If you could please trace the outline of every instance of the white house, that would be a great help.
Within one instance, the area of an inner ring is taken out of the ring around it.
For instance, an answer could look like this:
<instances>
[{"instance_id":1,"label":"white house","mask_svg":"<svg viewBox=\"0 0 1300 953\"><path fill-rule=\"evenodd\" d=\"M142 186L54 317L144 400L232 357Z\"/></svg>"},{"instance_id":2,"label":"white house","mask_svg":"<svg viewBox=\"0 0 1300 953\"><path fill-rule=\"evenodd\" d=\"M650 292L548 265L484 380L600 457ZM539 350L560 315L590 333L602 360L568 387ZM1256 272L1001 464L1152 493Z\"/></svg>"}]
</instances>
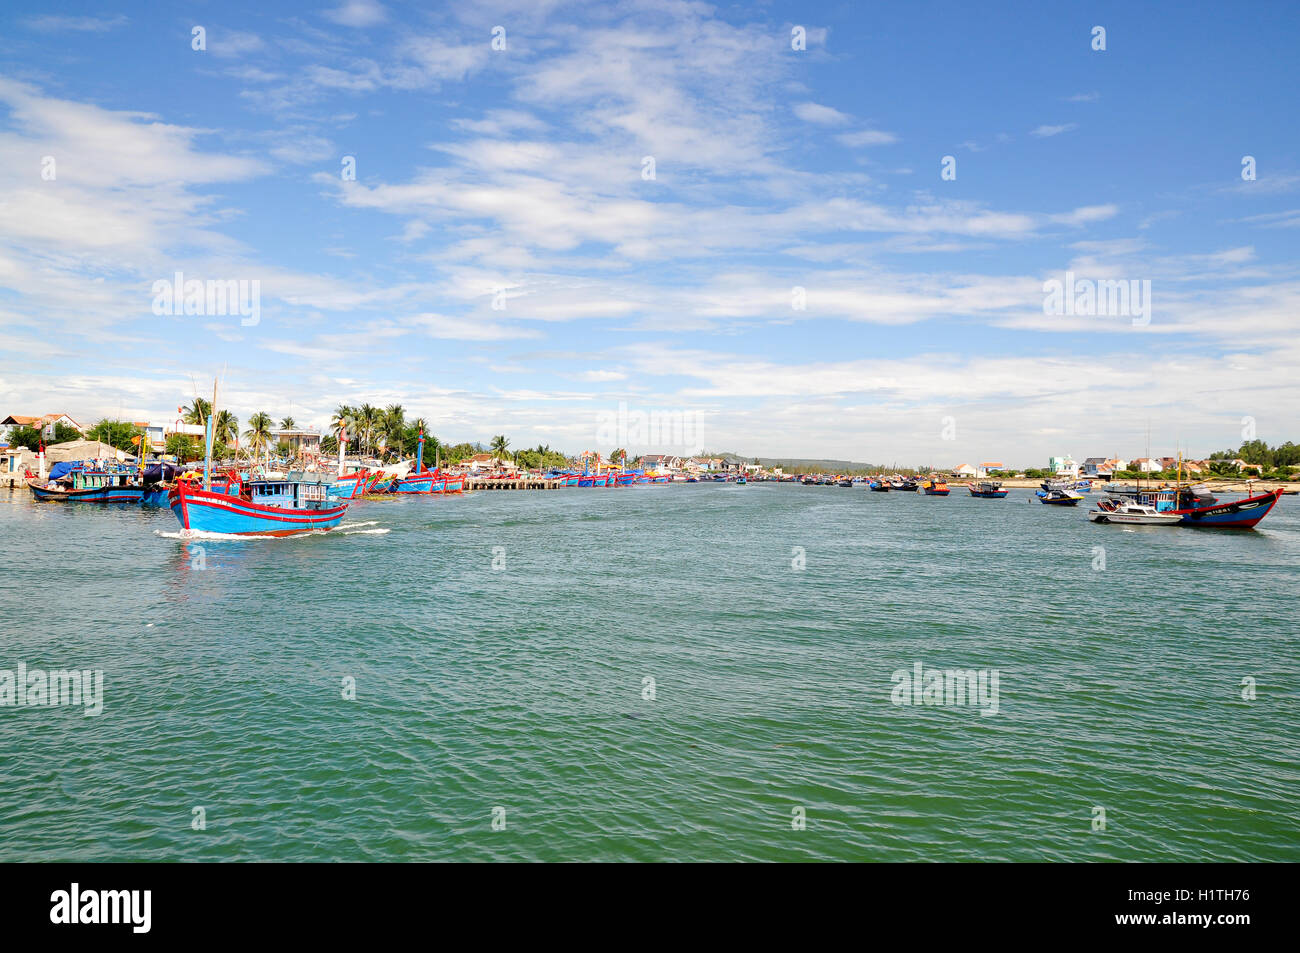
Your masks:
<instances>
[{"instance_id":1,"label":"white house","mask_svg":"<svg viewBox=\"0 0 1300 953\"><path fill-rule=\"evenodd\" d=\"M1064 478L1077 479L1081 470L1079 464L1067 455L1066 456L1052 457L1048 460L1050 468L1056 476Z\"/></svg>"},{"instance_id":2,"label":"white house","mask_svg":"<svg viewBox=\"0 0 1300 953\"><path fill-rule=\"evenodd\" d=\"M952 469L952 474L957 477L965 477L972 478L979 475L977 468L969 464L964 463Z\"/></svg>"},{"instance_id":3,"label":"white house","mask_svg":"<svg viewBox=\"0 0 1300 953\"><path fill-rule=\"evenodd\" d=\"M9 415L0 421L0 441L7 443L11 431L23 427L31 427L42 432L43 436L48 440L54 437L56 424L62 424L84 434L84 429L75 420L65 413L51 413L39 416L19 415Z\"/></svg>"}]
</instances>

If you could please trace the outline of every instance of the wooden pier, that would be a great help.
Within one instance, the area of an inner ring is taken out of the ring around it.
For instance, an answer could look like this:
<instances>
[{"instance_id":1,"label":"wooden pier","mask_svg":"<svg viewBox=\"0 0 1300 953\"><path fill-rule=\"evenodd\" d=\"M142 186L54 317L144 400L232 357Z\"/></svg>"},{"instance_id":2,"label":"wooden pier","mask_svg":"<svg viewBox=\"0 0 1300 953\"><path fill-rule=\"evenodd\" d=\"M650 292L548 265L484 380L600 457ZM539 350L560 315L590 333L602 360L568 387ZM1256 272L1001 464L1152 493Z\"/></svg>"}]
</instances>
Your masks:
<instances>
[{"instance_id":1,"label":"wooden pier","mask_svg":"<svg viewBox=\"0 0 1300 953\"><path fill-rule=\"evenodd\" d=\"M562 479L517 478L488 479L465 477L465 489L469 491L490 490L546 490L562 488L566 485L566 481Z\"/></svg>"}]
</instances>

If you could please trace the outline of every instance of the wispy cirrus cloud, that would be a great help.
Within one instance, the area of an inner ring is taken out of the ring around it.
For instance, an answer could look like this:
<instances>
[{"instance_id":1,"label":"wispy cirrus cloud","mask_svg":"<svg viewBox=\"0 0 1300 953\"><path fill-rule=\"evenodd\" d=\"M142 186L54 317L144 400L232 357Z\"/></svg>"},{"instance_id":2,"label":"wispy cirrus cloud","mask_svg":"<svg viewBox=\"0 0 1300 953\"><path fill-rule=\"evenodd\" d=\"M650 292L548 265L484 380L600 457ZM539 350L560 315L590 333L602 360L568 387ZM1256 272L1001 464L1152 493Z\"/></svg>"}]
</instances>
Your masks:
<instances>
[{"instance_id":1,"label":"wispy cirrus cloud","mask_svg":"<svg viewBox=\"0 0 1300 953\"><path fill-rule=\"evenodd\" d=\"M341 25L357 27L369 27L384 22L388 17L386 9L375 0L347 0L339 6L323 12L326 18Z\"/></svg>"},{"instance_id":2,"label":"wispy cirrus cloud","mask_svg":"<svg viewBox=\"0 0 1300 953\"><path fill-rule=\"evenodd\" d=\"M899 141L899 137L891 132L876 130L862 130L860 131L840 134L836 136L837 141L848 147L853 148L893 144Z\"/></svg>"},{"instance_id":3,"label":"wispy cirrus cloud","mask_svg":"<svg viewBox=\"0 0 1300 953\"><path fill-rule=\"evenodd\" d=\"M130 21L126 16L121 14L109 17L53 15L41 15L24 18L21 22L30 29L47 33L70 32L107 32L127 25Z\"/></svg>"},{"instance_id":4,"label":"wispy cirrus cloud","mask_svg":"<svg viewBox=\"0 0 1300 953\"><path fill-rule=\"evenodd\" d=\"M1078 128L1078 123L1066 123L1057 125L1040 125L1029 132L1030 135L1040 138L1044 138L1051 137L1072 131Z\"/></svg>"},{"instance_id":5,"label":"wispy cirrus cloud","mask_svg":"<svg viewBox=\"0 0 1300 953\"><path fill-rule=\"evenodd\" d=\"M851 121L850 116L834 108L812 102L805 102L794 105L793 110L798 118L807 122L823 125L841 125Z\"/></svg>"}]
</instances>

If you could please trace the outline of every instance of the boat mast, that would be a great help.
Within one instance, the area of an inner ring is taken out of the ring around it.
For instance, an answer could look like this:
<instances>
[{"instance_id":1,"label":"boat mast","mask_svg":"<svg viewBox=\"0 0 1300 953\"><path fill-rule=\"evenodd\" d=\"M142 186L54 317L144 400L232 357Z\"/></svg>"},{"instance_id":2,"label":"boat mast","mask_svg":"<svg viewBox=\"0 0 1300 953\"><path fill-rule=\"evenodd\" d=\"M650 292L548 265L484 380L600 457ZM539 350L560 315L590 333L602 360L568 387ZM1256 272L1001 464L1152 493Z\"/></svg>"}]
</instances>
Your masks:
<instances>
[{"instance_id":1,"label":"boat mast","mask_svg":"<svg viewBox=\"0 0 1300 953\"><path fill-rule=\"evenodd\" d=\"M214 425L217 396L217 380L214 379L213 399L207 416L205 432L205 454L203 487L206 492L211 490L211 470L214 436Z\"/></svg>"}]
</instances>

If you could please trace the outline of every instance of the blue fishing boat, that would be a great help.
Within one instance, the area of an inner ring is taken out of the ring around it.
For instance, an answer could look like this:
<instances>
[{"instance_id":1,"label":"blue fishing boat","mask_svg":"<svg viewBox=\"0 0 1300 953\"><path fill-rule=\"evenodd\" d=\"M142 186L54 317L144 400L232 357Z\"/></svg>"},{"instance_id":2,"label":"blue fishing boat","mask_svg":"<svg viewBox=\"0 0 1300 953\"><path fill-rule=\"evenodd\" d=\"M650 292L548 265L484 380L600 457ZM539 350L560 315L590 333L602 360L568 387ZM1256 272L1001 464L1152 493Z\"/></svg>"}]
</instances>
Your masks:
<instances>
[{"instance_id":1,"label":"blue fishing boat","mask_svg":"<svg viewBox=\"0 0 1300 953\"><path fill-rule=\"evenodd\" d=\"M203 489L191 481L180 481L169 495L169 502L183 529L221 534L285 536L332 529L340 523L349 503L330 499L327 484L290 481L257 480L248 482L232 481L222 490Z\"/></svg>"},{"instance_id":2,"label":"blue fishing boat","mask_svg":"<svg viewBox=\"0 0 1300 953\"><path fill-rule=\"evenodd\" d=\"M170 464L160 463L147 466L143 471L142 476L143 489L141 503L146 506L165 507L169 505L168 498L173 484L180 472L179 468Z\"/></svg>"},{"instance_id":3,"label":"blue fishing boat","mask_svg":"<svg viewBox=\"0 0 1300 953\"><path fill-rule=\"evenodd\" d=\"M442 478L438 469L411 473L394 481L391 492L401 494L432 494Z\"/></svg>"},{"instance_id":4,"label":"blue fishing boat","mask_svg":"<svg viewBox=\"0 0 1300 953\"><path fill-rule=\"evenodd\" d=\"M46 502L60 501L105 504L140 504L144 495L144 488L134 472L120 467L99 469L83 467L79 464L55 464L47 480L31 479L26 482L36 500Z\"/></svg>"},{"instance_id":5,"label":"blue fishing boat","mask_svg":"<svg viewBox=\"0 0 1300 953\"><path fill-rule=\"evenodd\" d=\"M995 481L985 481L978 484L972 484L968 483L967 487L971 496L979 498L992 498L996 499L1005 498L1008 494L1008 490L1002 488L1001 482Z\"/></svg>"},{"instance_id":6,"label":"blue fishing boat","mask_svg":"<svg viewBox=\"0 0 1300 953\"><path fill-rule=\"evenodd\" d=\"M876 492L888 492L891 488L889 483L882 479L880 480L874 480L868 483L869 490Z\"/></svg>"},{"instance_id":7,"label":"blue fishing boat","mask_svg":"<svg viewBox=\"0 0 1300 953\"><path fill-rule=\"evenodd\" d=\"M1180 486L1148 491L1138 491L1136 498L1138 503L1152 506L1157 512L1178 515L1181 519L1178 525L1202 528L1252 528L1268 514L1284 492L1282 488L1234 501L1221 502L1197 493L1194 487Z\"/></svg>"},{"instance_id":8,"label":"blue fishing boat","mask_svg":"<svg viewBox=\"0 0 1300 953\"><path fill-rule=\"evenodd\" d=\"M362 469L352 473L337 477L332 484L327 484L328 496L340 499L356 499L363 495L371 476L370 472L366 468Z\"/></svg>"}]
</instances>

